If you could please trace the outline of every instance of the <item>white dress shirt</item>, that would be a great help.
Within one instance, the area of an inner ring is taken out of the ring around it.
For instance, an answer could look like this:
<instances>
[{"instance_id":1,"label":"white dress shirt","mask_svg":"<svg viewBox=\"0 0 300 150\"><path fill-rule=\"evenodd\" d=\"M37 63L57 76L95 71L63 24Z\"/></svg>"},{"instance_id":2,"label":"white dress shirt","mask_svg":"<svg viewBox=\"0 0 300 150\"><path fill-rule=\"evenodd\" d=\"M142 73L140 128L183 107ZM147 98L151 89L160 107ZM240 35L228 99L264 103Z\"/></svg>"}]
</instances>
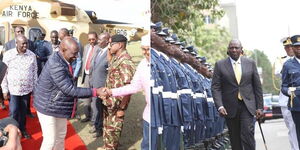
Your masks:
<instances>
[{"instance_id":1,"label":"white dress shirt","mask_svg":"<svg viewBox=\"0 0 300 150\"><path fill-rule=\"evenodd\" d=\"M8 66L7 70L6 75L5 75L1 85L3 94L4 93L6 93L10 92L10 94L15 95L22 96L28 94L32 92L33 88L37 81L37 65L36 56L34 53L27 49L25 53L23 54L18 53L18 52L15 47L14 49L8 51L4 53L3 60L4 63Z\"/></svg>"}]
</instances>

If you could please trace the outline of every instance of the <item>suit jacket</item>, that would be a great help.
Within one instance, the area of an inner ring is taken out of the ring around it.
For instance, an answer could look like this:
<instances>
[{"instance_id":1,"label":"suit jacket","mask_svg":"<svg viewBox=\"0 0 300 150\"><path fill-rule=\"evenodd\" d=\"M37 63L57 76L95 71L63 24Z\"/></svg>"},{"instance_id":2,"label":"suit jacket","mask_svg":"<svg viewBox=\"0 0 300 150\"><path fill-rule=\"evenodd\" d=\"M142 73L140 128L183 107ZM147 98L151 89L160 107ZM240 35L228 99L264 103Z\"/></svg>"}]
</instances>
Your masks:
<instances>
[{"instance_id":1,"label":"suit jacket","mask_svg":"<svg viewBox=\"0 0 300 150\"><path fill-rule=\"evenodd\" d=\"M288 91L289 87L300 87L300 65L296 58L292 58L292 59L287 60L283 67L282 72L282 86L281 90L283 94L289 97L289 98L288 106L291 111L300 111L300 89L298 88L297 89L295 92L295 97L291 103L291 100L289 94L288 96Z\"/></svg>"},{"instance_id":2,"label":"suit jacket","mask_svg":"<svg viewBox=\"0 0 300 150\"><path fill-rule=\"evenodd\" d=\"M16 42L14 38L13 40L11 40L6 43L5 42L4 49L6 51L12 49L16 47ZM28 40L28 45L29 43L28 48L28 49L34 52L35 51L35 47L34 43L30 40Z\"/></svg>"},{"instance_id":3,"label":"suit jacket","mask_svg":"<svg viewBox=\"0 0 300 150\"><path fill-rule=\"evenodd\" d=\"M232 118L236 116L238 105L238 93L239 91L245 104L251 114L254 115L257 109L263 109L263 95L262 88L256 65L254 61L245 57L241 57L242 77L239 85L237 82L232 65L229 56L228 58L218 61L215 65L214 73L212 81L212 92L214 101L217 108L217 110L220 106L224 106L228 114L227 117Z\"/></svg>"},{"instance_id":4,"label":"suit jacket","mask_svg":"<svg viewBox=\"0 0 300 150\"><path fill-rule=\"evenodd\" d=\"M82 85L85 81L84 82L86 74L85 72L86 60L88 58L87 54L88 56L88 50L89 50L91 45L89 44L87 44L84 48L82 59L82 65L80 75L82 78L82 83L81 81ZM101 48L96 44L94 48L93 58L95 55L96 54L97 54L96 52ZM91 63L93 63L92 60Z\"/></svg>"},{"instance_id":5,"label":"suit jacket","mask_svg":"<svg viewBox=\"0 0 300 150\"><path fill-rule=\"evenodd\" d=\"M108 63L107 58L107 51L109 50L105 49L107 50L103 52L104 49L98 49L96 55L93 57L91 66L89 72L90 70L89 79L89 83L90 87L97 88L104 87L106 82L107 74Z\"/></svg>"}]
</instances>

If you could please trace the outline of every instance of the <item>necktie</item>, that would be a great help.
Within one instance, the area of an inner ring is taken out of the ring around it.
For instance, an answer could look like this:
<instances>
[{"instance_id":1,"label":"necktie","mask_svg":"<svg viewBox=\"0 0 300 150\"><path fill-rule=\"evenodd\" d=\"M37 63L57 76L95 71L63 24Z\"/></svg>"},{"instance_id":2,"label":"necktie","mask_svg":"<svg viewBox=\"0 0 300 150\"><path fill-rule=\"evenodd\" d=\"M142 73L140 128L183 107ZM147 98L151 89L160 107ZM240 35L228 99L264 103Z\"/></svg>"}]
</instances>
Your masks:
<instances>
[{"instance_id":1,"label":"necktie","mask_svg":"<svg viewBox=\"0 0 300 150\"><path fill-rule=\"evenodd\" d=\"M238 84L240 84L241 76L241 68L238 64L238 62L235 62L234 65L234 71L236 79ZM238 99L241 100L242 100L242 98L240 92L238 92Z\"/></svg>"},{"instance_id":2,"label":"necktie","mask_svg":"<svg viewBox=\"0 0 300 150\"><path fill-rule=\"evenodd\" d=\"M73 74L73 69L71 65L69 64L68 63L69 70L71 74L72 76Z\"/></svg>"},{"instance_id":3,"label":"necktie","mask_svg":"<svg viewBox=\"0 0 300 150\"><path fill-rule=\"evenodd\" d=\"M85 68L87 71L89 70L91 61L94 51L94 46L92 46L92 48L87 59L87 60Z\"/></svg>"}]
</instances>

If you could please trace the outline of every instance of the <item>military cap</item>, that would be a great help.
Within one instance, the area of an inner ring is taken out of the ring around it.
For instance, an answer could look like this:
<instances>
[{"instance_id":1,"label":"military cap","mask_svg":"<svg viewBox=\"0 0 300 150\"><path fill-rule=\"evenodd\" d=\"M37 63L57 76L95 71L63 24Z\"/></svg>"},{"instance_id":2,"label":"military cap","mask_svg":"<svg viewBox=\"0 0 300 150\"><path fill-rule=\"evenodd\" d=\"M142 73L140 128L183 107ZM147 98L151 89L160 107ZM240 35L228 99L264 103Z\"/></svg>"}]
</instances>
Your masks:
<instances>
[{"instance_id":1,"label":"military cap","mask_svg":"<svg viewBox=\"0 0 300 150\"><path fill-rule=\"evenodd\" d=\"M186 48L182 45L180 45L180 49L182 50Z\"/></svg>"},{"instance_id":2,"label":"military cap","mask_svg":"<svg viewBox=\"0 0 300 150\"><path fill-rule=\"evenodd\" d=\"M295 35L291 37L291 41L293 46L298 45L300 45L300 35Z\"/></svg>"},{"instance_id":3,"label":"military cap","mask_svg":"<svg viewBox=\"0 0 300 150\"><path fill-rule=\"evenodd\" d=\"M169 28L162 28L162 30L165 34L169 35L170 33L169 32Z\"/></svg>"},{"instance_id":4,"label":"military cap","mask_svg":"<svg viewBox=\"0 0 300 150\"><path fill-rule=\"evenodd\" d=\"M174 44L176 43L174 42L176 41L172 40L170 41L169 42L169 43Z\"/></svg>"},{"instance_id":5,"label":"military cap","mask_svg":"<svg viewBox=\"0 0 300 150\"><path fill-rule=\"evenodd\" d=\"M111 39L112 42L127 42L127 38L123 35L121 34L116 34L112 36Z\"/></svg>"},{"instance_id":6,"label":"military cap","mask_svg":"<svg viewBox=\"0 0 300 150\"><path fill-rule=\"evenodd\" d=\"M291 38L290 37L286 37L282 39L281 38L281 42L283 43L283 46L292 45Z\"/></svg>"},{"instance_id":7,"label":"military cap","mask_svg":"<svg viewBox=\"0 0 300 150\"><path fill-rule=\"evenodd\" d=\"M171 37L173 39L175 40L173 41L178 41L178 38L176 34L172 34Z\"/></svg>"},{"instance_id":8,"label":"military cap","mask_svg":"<svg viewBox=\"0 0 300 150\"><path fill-rule=\"evenodd\" d=\"M176 40L174 44L177 45L182 45L182 42L181 42L177 40L177 42Z\"/></svg>"},{"instance_id":9,"label":"military cap","mask_svg":"<svg viewBox=\"0 0 300 150\"><path fill-rule=\"evenodd\" d=\"M161 30L157 30L156 34L157 34L161 36L167 36L167 34Z\"/></svg>"},{"instance_id":10,"label":"military cap","mask_svg":"<svg viewBox=\"0 0 300 150\"><path fill-rule=\"evenodd\" d=\"M175 43L174 39L169 36L164 39L166 42L170 42L171 44L171 41L174 41Z\"/></svg>"},{"instance_id":11,"label":"military cap","mask_svg":"<svg viewBox=\"0 0 300 150\"><path fill-rule=\"evenodd\" d=\"M184 53L189 53L189 50L185 48L182 50Z\"/></svg>"},{"instance_id":12,"label":"military cap","mask_svg":"<svg viewBox=\"0 0 300 150\"><path fill-rule=\"evenodd\" d=\"M184 47L186 46L186 44L183 40L183 42L181 42L181 46Z\"/></svg>"},{"instance_id":13,"label":"military cap","mask_svg":"<svg viewBox=\"0 0 300 150\"><path fill-rule=\"evenodd\" d=\"M193 51L197 54L198 54L198 50L195 46L193 49Z\"/></svg>"},{"instance_id":14,"label":"military cap","mask_svg":"<svg viewBox=\"0 0 300 150\"><path fill-rule=\"evenodd\" d=\"M191 52L192 50L193 52L194 46L190 45L192 46L187 46L186 49L187 49Z\"/></svg>"},{"instance_id":15,"label":"military cap","mask_svg":"<svg viewBox=\"0 0 300 150\"><path fill-rule=\"evenodd\" d=\"M154 26L158 27L162 27L163 23L162 22L158 22L154 24L156 25Z\"/></svg>"},{"instance_id":16,"label":"military cap","mask_svg":"<svg viewBox=\"0 0 300 150\"><path fill-rule=\"evenodd\" d=\"M206 62L206 58L207 57L203 56L202 57L201 56L199 60L201 61L199 62Z\"/></svg>"},{"instance_id":17,"label":"military cap","mask_svg":"<svg viewBox=\"0 0 300 150\"><path fill-rule=\"evenodd\" d=\"M195 51L191 51L190 54L194 56L198 56L197 55Z\"/></svg>"},{"instance_id":18,"label":"military cap","mask_svg":"<svg viewBox=\"0 0 300 150\"><path fill-rule=\"evenodd\" d=\"M155 31L157 32L155 33L159 33L161 31L163 23L161 22L156 22L158 23L154 23L156 24L152 26Z\"/></svg>"},{"instance_id":19,"label":"military cap","mask_svg":"<svg viewBox=\"0 0 300 150\"><path fill-rule=\"evenodd\" d=\"M152 22L151 21L150 27L152 28L156 28L157 27L156 24L155 24Z\"/></svg>"}]
</instances>

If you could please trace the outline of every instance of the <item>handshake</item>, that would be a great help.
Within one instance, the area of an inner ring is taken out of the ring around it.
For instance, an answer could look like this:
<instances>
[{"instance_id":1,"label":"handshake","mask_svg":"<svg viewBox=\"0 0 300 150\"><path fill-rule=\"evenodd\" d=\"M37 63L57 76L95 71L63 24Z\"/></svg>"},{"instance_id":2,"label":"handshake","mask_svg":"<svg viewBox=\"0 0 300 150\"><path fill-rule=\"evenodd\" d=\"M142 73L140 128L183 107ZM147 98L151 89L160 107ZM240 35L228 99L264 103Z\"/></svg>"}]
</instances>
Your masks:
<instances>
[{"instance_id":1,"label":"handshake","mask_svg":"<svg viewBox=\"0 0 300 150\"><path fill-rule=\"evenodd\" d=\"M102 99L105 99L111 96L112 96L112 92L111 89L104 87L102 88L98 88L97 91L97 96Z\"/></svg>"}]
</instances>

